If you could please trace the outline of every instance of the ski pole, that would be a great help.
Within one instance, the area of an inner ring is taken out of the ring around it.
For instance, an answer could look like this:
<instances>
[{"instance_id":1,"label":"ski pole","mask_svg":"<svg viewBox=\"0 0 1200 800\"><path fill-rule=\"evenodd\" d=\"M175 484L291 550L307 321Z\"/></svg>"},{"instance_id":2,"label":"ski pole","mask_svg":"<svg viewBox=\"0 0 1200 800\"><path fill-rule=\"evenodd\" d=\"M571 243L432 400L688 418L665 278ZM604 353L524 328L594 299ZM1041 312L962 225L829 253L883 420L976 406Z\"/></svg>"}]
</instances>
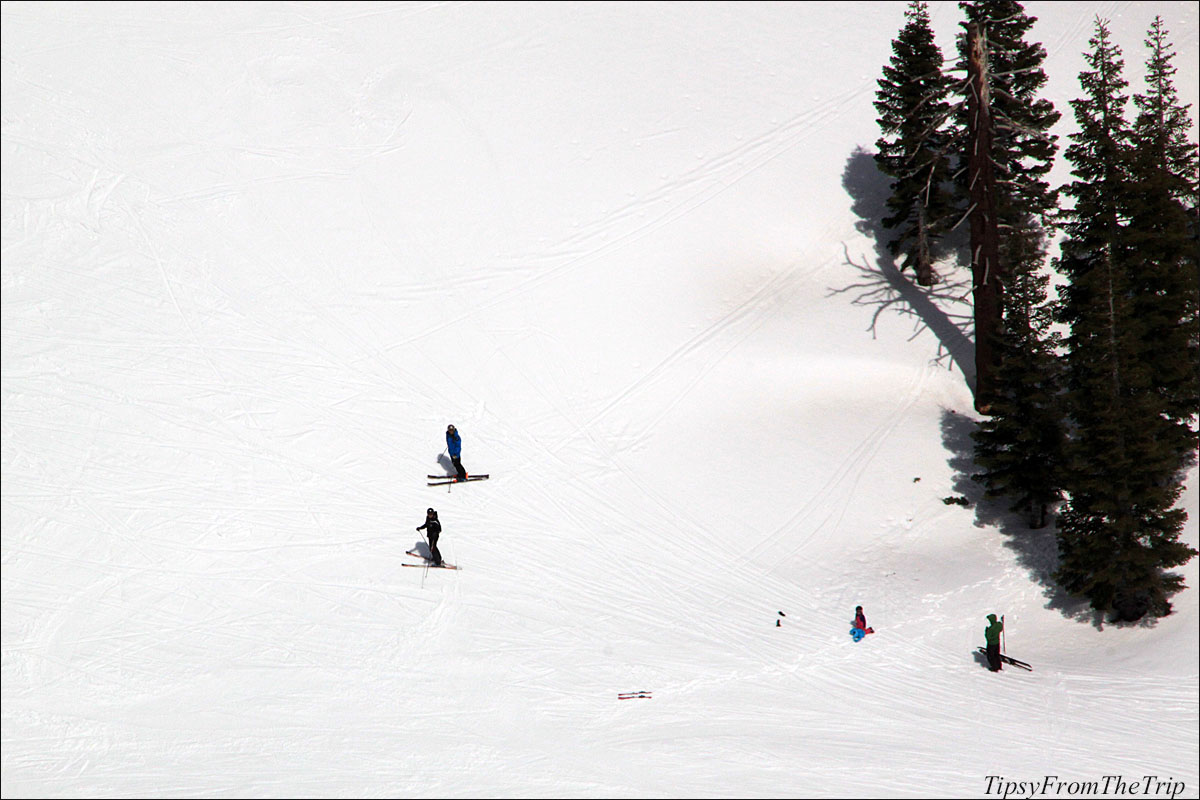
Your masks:
<instances>
[{"instance_id":1,"label":"ski pole","mask_svg":"<svg viewBox=\"0 0 1200 800\"><path fill-rule=\"evenodd\" d=\"M423 532L420 528L417 528L418 532L422 539L422 542L426 544L427 549L432 555L432 549L429 545Z\"/></svg>"},{"instance_id":2,"label":"ski pole","mask_svg":"<svg viewBox=\"0 0 1200 800\"><path fill-rule=\"evenodd\" d=\"M431 552L428 543L422 530L418 527L416 529L421 537L422 542L426 544L427 550ZM425 582L425 578L428 573L428 567L422 570L421 587L423 590Z\"/></svg>"},{"instance_id":3,"label":"ski pole","mask_svg":"<svg viewBox=\"0 0 1200 800\"><path fill-rule=\"evenodd\" d=\"M1002 625L1001 632L1001 653L1004 653L1006 649L1005 642L1005 617L1006 616L1002 615L1001 620Z\"/></svg>"}]
</instances>

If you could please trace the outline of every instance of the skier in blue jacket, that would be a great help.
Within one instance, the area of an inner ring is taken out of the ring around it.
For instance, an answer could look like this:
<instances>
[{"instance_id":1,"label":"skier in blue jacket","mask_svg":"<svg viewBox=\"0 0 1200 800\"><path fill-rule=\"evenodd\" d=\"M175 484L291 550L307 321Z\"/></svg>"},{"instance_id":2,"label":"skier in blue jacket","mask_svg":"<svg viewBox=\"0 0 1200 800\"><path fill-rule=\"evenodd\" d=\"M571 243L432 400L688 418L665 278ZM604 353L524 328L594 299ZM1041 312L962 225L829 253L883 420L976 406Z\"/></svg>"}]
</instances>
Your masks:
<instances>
[{"instance_id":1,"label":"skier in blue jacket","mask_svg":"<svg viewBox=\"0 0 1200 800\"><path fill-rule=\"evenodd\" d=\"M446 433L447 449L451 460L456 472L456 481L465 481L468 476L461 462L461 452L462 440L454 425L449 425Z\"/></svg>"}]
</instances>

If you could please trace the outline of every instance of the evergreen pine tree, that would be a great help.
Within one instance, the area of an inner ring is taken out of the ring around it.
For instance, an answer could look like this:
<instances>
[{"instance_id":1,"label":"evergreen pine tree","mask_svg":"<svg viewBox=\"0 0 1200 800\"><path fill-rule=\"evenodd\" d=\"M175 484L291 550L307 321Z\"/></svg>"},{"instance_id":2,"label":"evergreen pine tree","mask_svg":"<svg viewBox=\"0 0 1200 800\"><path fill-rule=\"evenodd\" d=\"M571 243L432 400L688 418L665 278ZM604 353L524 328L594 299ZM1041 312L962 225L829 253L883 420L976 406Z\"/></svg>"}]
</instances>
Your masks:
<instances>
[{"instance_id":1,"label":"evergreen pine tree","mask_svg":"<svg viewBox=\"0 0 1200 800\"><path fill-rule=\"evenodd\" d=\"M935 282L933 267L935 245L945 232L952 209L948 180L949 173L946 122L949 112L949 81L942 71L943 56L934 39L926 3L915 1L905 11L906 24L893 42L893 56L884 68L875 103L883 136L877 142L876 164L883 173L894 179L887 205L890 215L883 220L883 227L896 230L889 246L893 256L904 256L900 269L914 268L919 284L929 286Z\"/></svg>"},{"instance_id":2,"label":"evergreen pine tree","mask_svg":"<svg viewBox=\"0 0 1200 800\"><path fill-rule=\"evenodd\" d=\"M994 121L992 158L999 180L998 212L1002 229L1001 258L1005 264L1004 229L1014 230L1030 223L1050 227L1058 198L1045 178L1052 168L1057 149L1056 137L1048 133L1061 117L1050 101L1037 96L1048 80L1042 65L1047 54L1041 43L1026 42L1026 36L1038 20L1026 14L1021 3L1010 0L977 0L959 4L966 17L966 24L981 24L987 38L992 117ZM964 51L959 67L965 70L966 55ZM967 128L966 121L960 121L961 128Z\"/></svg>"},{"instance_id":3,"label":"evergreen pine tree","mask_svg":"<svg viewBox=\"0 0 1200 800\"><path fill-rule=\"evenodd\" d=\"M1045 526L1048 509L1061 498L1065 432L1057 357L1058 338L1051 333L1052 320L1047 302L1046 241L1053 228L1051 216L1058 200L1045 179L1056 152L1055 139L1047 133L1060 117L1049 101L1037 97L1047 79L1042 67L1046 54L1042 45L1024 41L1036 20L1026 14L1017 2L960 2L969 24L979 24L986 38L988 66L987 74L992 121L992 160L997 176L996 212L998 219L1002 297L995 367L986 403L987 416L975 433L977 463L983 468L980 477L989 496L1010 498L1012 510L1026 513L1031 528Z\"/></svg>"},{"instance_id":4,"label":"evergreen pine tree","mask_svg":"<svg viewBox=\"0 0 1200 800\"><path fill-rule=\"evenodd\" d=\"M1132 132L1131 191L1128 228L1133 277L1134 312L1144 327L1141 357L1153 374L1154 388L1162 402L1162 412L1173 422L1172 435L1183 468L1193 462L1197 440L1191 424L1200 407L1200 286L1198 279L1197 249L1192 217L1197 206L1198 163L1196 146L1189 141L1190 122L1187 106L1180 103L1173 82L1173 50L1160 17L1155 19L1145 42L1151 52L1147 64L1147 92L1133 97L1138 113Z\"/></svg>"},{"instance_id":5,"label":"evergreen pine tree","mask_svg":"<svg viewBox=\"0 0 1200 800\"><path fill-rule=\"evenodd\" d=\"M1132 197L1130 130L1123 113L1128 100L1120 51L1110 40L1106 24L1098 19L1087 60L1090 69L1079 75L1085 97L1072 102L1079 127L1066 154L1076 178L1064 191L1075 203L1064 215L1066 236L1058 266L1070 282L1059 290L1058 318L1071 328L1066 340L1066 404L1075 430L1068 447L1067 491L1069 499L1059 519L1059 568L1055 576L1067 591L1086 596L1094 608L1132 620L1148 612L1162 616L1170 611L1168 596L1182 586L1181 577L1163 572L1185 562L1196 553L1178 540L1185 514L1173 507L1179 495L1177 450L1161 442L1173 423L1162 414L1152 369L1142 359L1145 326L1137 311L1134 273L1130 269L1137 256L1127 228Z\"/></svg>"},{"instance_id":6,"label":"evergreen pine tree","mask_svg":"<svg viewBox=\"0 0 1200 800\"><path fill-rule=\"evenodd\" d=\"M1051 329L1053 321L1047 299L1048 274L1038 269L1044 255L1044 243L1015 236L1010 239L1010 258L1019 259L1023 267L1014 271L1007 283L1003 328L999 343L999 361L989 414L974 433L976 462L983 470L978 477L985 487L987 496L1009 498L1011 511L1025 514L1031 528L1044 528L1050 508L1061 499L1066 432L1060 393L1060 368L1056 353L1060 338ZM1036 226L1025 228L1026 236L1035 236Z\"/></svg>"},{"instance_id":7,"label":"evergreen pine tree","mask_svg":"<svg viewBox=\"0 0 1200 800\"><path fill-rule=\"evenodd\" d=\"M1057 384L1035 385L1038 380L1052 380L1053 342L1043 340L1049 329L1037 307L1044 296L1044 282L1040 276L1046 265L1047 243L1054 230L1057 196L1046 181L1057 150L1056 138L1049 131L1061 116L1050 101L1038 96L1048 79L1042 66L1047 54L1042 44L1025 41L1037 19L1025 14L1022 4L1011 0L981 0L959 4L966 17L965 26L979 25L986 42L988 95L991 120L991 159L996 177L995 212L998 224L998 256L999 263L998 324L980 316L986 309L976 309L976 337L998 330L992 340L995 354L988 364L978 364L977 407L987 415L1027 413L1037 406L1046 437L1057 439L1052 431L1062 427L1049 418L1057 404L1050 402ZM1007 484L989 448L1001 447L1005 458L1032 464L1035 453L1019 453L1022 442L1033 442L1014 430L1004 434L1000 429L1021 424L1019 416L980 431L985 438L1001 435L978 453L984 460L989 492L996 494ZM1036 479L1047 483L1031 495L1029 481L1013 495L1020 506L1032 501L1037 508L1058 495L1057 481L1047 471L1059 461L1048 454L1049 461ZM968 198L968 170L958 172L959 195ZM968 69L967 39L960 40L960 68ZM1030 392L1039 397L1016 403L1017 391ZM960 129L970 129L968 118L959 116ZM989 349L977 346L977 358L986 357ZM1019 437L1002 446L1003 437ZM1004 380L1015 380L1016 385L1004 386ZM958 156L966 165L968 153ZM1024 307L1008 308L1010 302Z\"/></svg>"}]
</instances>

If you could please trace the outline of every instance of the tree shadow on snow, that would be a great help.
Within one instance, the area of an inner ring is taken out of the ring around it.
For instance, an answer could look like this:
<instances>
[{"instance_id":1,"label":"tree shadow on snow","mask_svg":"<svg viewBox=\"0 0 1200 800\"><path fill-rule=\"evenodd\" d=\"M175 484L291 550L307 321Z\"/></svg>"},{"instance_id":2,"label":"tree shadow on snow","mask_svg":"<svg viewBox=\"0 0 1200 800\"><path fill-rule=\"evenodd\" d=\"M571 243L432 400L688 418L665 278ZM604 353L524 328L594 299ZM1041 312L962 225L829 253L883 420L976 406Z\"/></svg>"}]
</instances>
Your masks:
<instances>
[{"instance_id":1,"label":"tree shadow on snow","mask_svg":"<svg viewBox=\"0 0 1200 800\"><path fill-rule=\"evenodd\" d=\"M842 178L843 186L852 200L857 230L872 240L875 252L861 255L857 261L845 246L845 260L855 278L846 287L830 289L830 295L851 295L851 304L875 308L868 329L874 338L880 318L888 311L914 319L911 341L927 329L935 335L939 345L935 363L956 365L973 393L975 384L974 343L973 339L974 317L969 264L969 242L964 229L946 237L938 264L950 274L932 287L921 287L901 272L888 247L892 235L882 224L891 190L889 177L879 171L872 154L858 146L847 159ZM1152 626L1156 622L1147 618L1134 623L1107 622L1104 614L1091 608L1087 601L1070 595L1055 582L1053 574L1058 564L1057 542L1053 522L1042 530L1029 529L1026 518L1009 510L1006 500L985 498L983 486L971 477L980 471L974 460L974 442L970 435L978 426L974 419L944 409L941 426L943 442L955 472L953 490L975 510L975 527L996 529L1004 536L1005 546L1016 552L1017 562L1041 588L1048 609L1058 610L1063 616L1101 629L1107 624Z\"/></svg>"},{"instance_id":2,"label":"tree shadow on snow","mask_svg":"<svg viewBox=\"0 0 1200 800\"><path fill-rule=\"evenodd\" d=\"M847 287L830 289L830 295L852 295L852 305L875 307L868 330L874 338L879 319L886 311L913 318L914 328L910 340L928 330L936 336L939 346L935 363L957 365L969 387L974 391L975 372L973 339L968 335L973 329L973 308L969 271L954 270L952 278L941 278L934 287L920 287L901 272L888 248L891 235L882 225L882 219L887 215L886 202L890 194L890 179L878 169L872 154L859 147L848 157L842 178L843 186L853 201L852 210L859 219L855 228L874 242L874 253L861 255L857 262L844 244L845 263L854 271L854 280ZM947 242L947 252L961 248L962 242Z\"/></svg>"},{"instance_id":3,"label":"tree shadow on snow","mask_svg":"<svg viewBox=\"0 0 1200 800\"><path fill-rule=\"evenodd\" d=\"M1004 546L1015 553L1017 563L1041 589L1047 609L1058 610L1064 617L1102 629L1106 625L1105 615L1091 608L1087 600L1070 595L1058 585L1052 576L1058 565L1057 541L1053 522L1042 529L1031 529L1023 515L1010 511L1007 500L986 497L983 486L971 477L981 471L974 459L974 441L970 436L977 427L976 421L951 409L943 409L940 428L944 447L950 455L948 463L954 471L952 488L960 497L965 497L975 514L974 524L978 528L998 531L1004 538Z\"/></svg>"}]
</instances>

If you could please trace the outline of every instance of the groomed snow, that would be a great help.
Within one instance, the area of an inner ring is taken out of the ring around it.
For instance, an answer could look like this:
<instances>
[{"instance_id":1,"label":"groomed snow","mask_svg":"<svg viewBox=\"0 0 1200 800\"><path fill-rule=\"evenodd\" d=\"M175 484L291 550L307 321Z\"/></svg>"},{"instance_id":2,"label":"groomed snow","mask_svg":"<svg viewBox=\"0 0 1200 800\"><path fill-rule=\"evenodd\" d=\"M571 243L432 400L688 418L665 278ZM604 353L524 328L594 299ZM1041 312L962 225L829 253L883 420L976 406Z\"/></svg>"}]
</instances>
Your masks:
<instances>
[{"instance_id":1,"label":"groomed snow","mask_svg":"<svg viewBox=\"0 0 1200 800\"><path fill-rule=\"evenodd\" d=\"M987 776L1014 781L1182 781L1181 798L1200 792L1198 564L1192 560L1174 614L1153 624L1112 627L1052 585L1053 532L1028 532L971 483L970 294L961 271L930 296L898 276L875 238L885 183L869 159L879 133L871 100L907 3L70 3L3 3L3 198L3 787L4 797L488 797L997 796ZM1180 95L1197 104L1200 25L1196 2L1029 2L1065 138L1095 15L1108 18L1138 92L1145 30L1162 13L1176 49ZM462 571L402 569L428 506L440 511L443 554ZM1035 667L990 674L974 652L990 612L1007 615L1007 650ZM424 475L443 471L446 424L462 431L467 470L491 473L489 482L430 489ZM961 13L949 1L930 8L948 57ZM877 632L856 645L847 633L857 603ZM1193 547L1200 504L1194 472L1184 499Z\"/></svg>"}]
</instances>

